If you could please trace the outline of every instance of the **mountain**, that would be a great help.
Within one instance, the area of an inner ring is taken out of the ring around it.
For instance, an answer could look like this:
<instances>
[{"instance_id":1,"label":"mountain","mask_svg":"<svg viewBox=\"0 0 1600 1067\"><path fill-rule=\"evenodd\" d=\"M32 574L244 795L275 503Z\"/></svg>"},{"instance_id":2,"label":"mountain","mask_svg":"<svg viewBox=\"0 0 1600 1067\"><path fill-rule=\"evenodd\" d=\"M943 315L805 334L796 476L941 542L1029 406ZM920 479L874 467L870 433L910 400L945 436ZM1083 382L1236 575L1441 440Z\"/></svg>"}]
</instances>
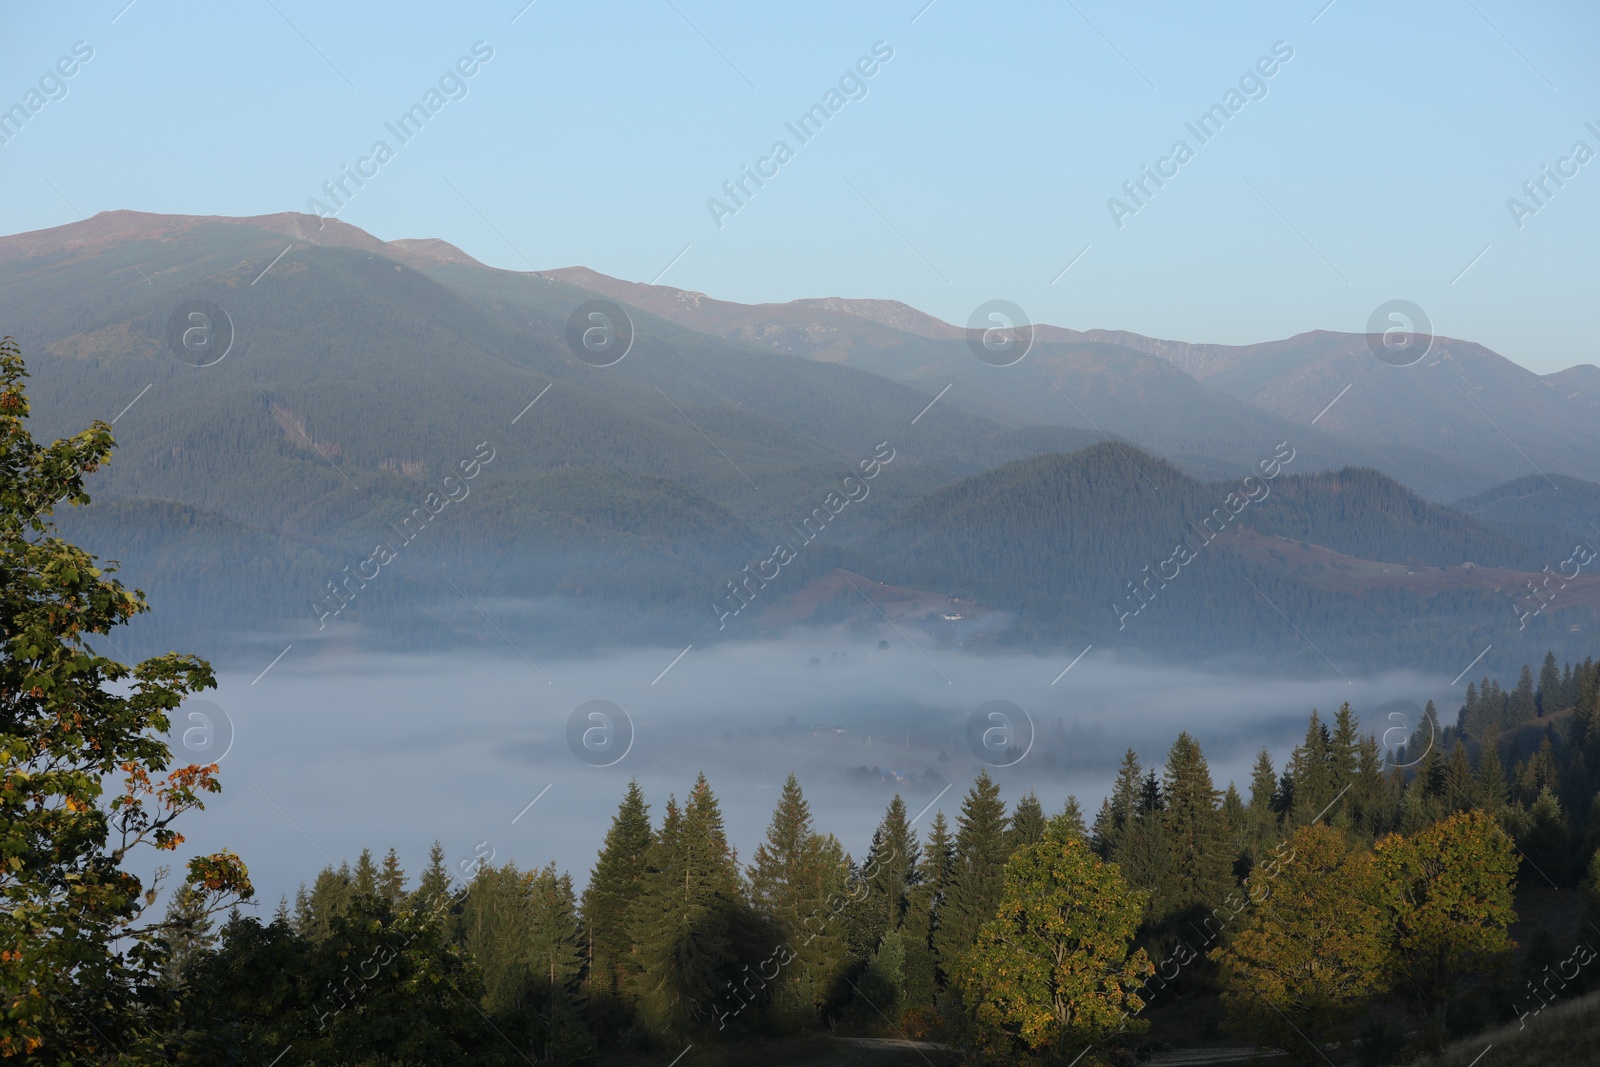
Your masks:
<instances>
[{"instance_id":1,"label":"mountain","mask_svg":"<svg viewBox=\"0 0 1600 1067\"><path fill-rule=\"evenodd\" d=\"M1600 484L1560 475L1549 477L1531 475L1507 482L1455 503L1454 508L1502 531L1539 552L1544 563L1554 568L1574 554L1575 547L1584 546L1590 554L1600 552ZM1590 569L1600 569L1591 562Z\"/></svg>"},{"instance_id":2,"label":"mountain","mask_svg":"<svg viewBox=\"0 0 1600 1067\"><path fill-rule=\"evenodd\" d=\"M1203 483L1157 457L1107 443L1080 452L1019 460L931 492L886 523L862 548L878 561L873 576L892 585L948 590L989 609L1013 612L1019 623L1014 639L1140 647L1174 656L1218 656L1249 649L1260 655L1292 656L1304 664L1414 666L1437 656L1441 647L1496 646L1541 655L1545 646L1578 650L1600 617L1600 577L1577 582L1561 612L1546 613L1520 632L1510 605L1540 560L1539 554L1469 517L1427 502L1386 477L1368 470L1256 478L1251 482Z\"/></svg>"},{"instance_id":3,"label":"mountain","mask_svg":"<svg viewBox=\"0 0 1600 1067\"><path fill-rule=\"evenodd\" d=\"M1482 521L1423 500L1456 484L1486 491L1491 479L1416 448L1364 449L1214 388L1174 364L1200 350L1144 351L1134 335L1041 328L1027 360L1003 369L975 360L961 330L898 303L833 298L749 307L579 271L517 272L489 269L443 241L382 241L346 224L290 214L235 219L114 212L52 230L0 238L0 328L16 335L28 360L37 437L73 433L94 418L115 420L118 454L91 484L96 503L61 516L64 532L111 559L166 612L117 640L224 655L239 643L276 653L287 640L411 647L526 639L540 646L716 639L731 585L785 544L802 547L737 635L808 621L880 623L875 607L839 575L857 575L956 641L1052 644L1113 628L1133 645L1176 656L1273 649L1323 669L1309 641L1357 666L1409 662L1443 640L1476 639L1506 620L1513 590L1545 560L1510 524L1547 522L1548 500L1507 496ZM1275 479L1156 603L1141 608L1129 587L1171 558L1174 538L1206 521L1251 472L1292 452ZM631 304L636 336L625 360L603 369L578 360L565 342L569 317L598 294ZM173 347L190 301L206 301L232 336L225 357L200 361ZM1527 636L1556 646L1588 625L1586 592L1535 621ZM890 455L860 499L841 500L872 456ZM1578 368L1559 378L1580 395L1588 381Z\"/></svg>"},{"instance_id":4,"label":"mountain","mask_svg":"<svg viewBox=\"0 0 1600 1067\"><path fill-rule=\"evenodd\" d=\"M1576 367L1551 375L1537 375L1477 344L1444 337L1435 338L1425 357L1413 366L1395 367L1374 358L1365 335L1316 332L1181 364L1210 386L1265 410L1285 415L1317 409L1349 386L1349 391L1318 422L1332 432L1379 449L1407 448L1451 455L1461 463L1505 479L1534 473L1584 476L1593 471L1600 442L1600 388L1592 387L1600 368Z\"/></svg>"},{"instance_id":5,"label":"mountain","mask_svg":"<svg viewBox=\"0 0 1600 1067\"><path fill-rule=\"evenodd\" d=\"M935 391L954 381L963 405L995 417L1082 427L1132 440L1205 477L1246 471L1279 441L1292 440L1310 468L1369 467L1383 471L1438 503L1457 499L1530 469L1484 417L1533 436L1518 445L1556 470L1585 471L1600 452L1600 433L1586 413L1600 389L1581 394L1589 378L1581 367L1542 379L1477 346L1439 338L1431 368L1447 354L1459 354L1449 373L1384 365L1367 348L1365 335L1315 333L1254 346L1195 345L1153 339L1122 331L1077 331L1037 324L1029 355L1014 366L997 368L975 360L966 343L966 331L893 301L814 299L778 304L740 305L669 287L625 282L578 267L546 273L697 330L827 362L854 366ZM1535 395L1565 407L1547 438L1524 414ZM1509 381L1514 404L1499 405L1496 390ZM1483 416L1449 386L1458 379ZM1408 418L1412 408L1423 414L1416 428ZM1457 364L1471 367L1470 375L1455 374Z\"/></svg>"},{"instance_id":6,"label":"mountain","mask_svg":"<svg viewBox=\"0 0 1600 1067\"><path fill-rule=\"evenodd\" d=\"M343 224L283 215L243 220L114 213L49 231L0 239L0 323L18 338L29 364L37 437L74 433L94 418L117 421L118 454L94 480L95 506L75 516L91 549L121 555L130 581L187 604L186 567L212 549L227 559L243 530L279 551L275 565L294 575L289 620L274 615L283 597L266 595L246 620L218 601L186 615L186 624L210 643L222 629L314 624L328 583L361 561L432 493L443 495L481 446L493 453L462 503L452 504L342 616L425 639L417 621L379 610L392 584L460 605L444 572L466 560L495 562L451 579L466 597L580 596L650 605L613 630L617 640L680 633L692 575L697 619L712 576L733 573L884 440L892 440L899 459L851 521L828 530L825 542L846 540L929 488L1019 456L1084 445L1092 435L1064 428L1033 428L971 414L953 404L913 423L935 396L849 368L756 350L641 315L633 351L617 366L597 369L576 359L564 342L567 317L594 294L530 274L489 270L440 242L385 243ZM197 368L169 351L169 319L189 300L211 301L233 325L233 347L215 364ZM338 563L308 582L308 559ZM434 640L452 628L433 621Z\"/></svg>"}]
</instances>

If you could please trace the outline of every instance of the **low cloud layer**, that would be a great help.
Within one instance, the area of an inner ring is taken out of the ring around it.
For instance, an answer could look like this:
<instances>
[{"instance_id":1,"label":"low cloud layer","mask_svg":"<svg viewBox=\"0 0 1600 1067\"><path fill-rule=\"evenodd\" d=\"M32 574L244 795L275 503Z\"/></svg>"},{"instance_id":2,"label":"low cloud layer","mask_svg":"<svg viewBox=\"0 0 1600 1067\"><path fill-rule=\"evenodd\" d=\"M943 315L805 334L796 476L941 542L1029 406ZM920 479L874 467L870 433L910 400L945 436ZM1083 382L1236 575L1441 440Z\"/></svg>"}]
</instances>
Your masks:
<instances>
[{"instance_id":1,"label":"low cloud layer","mask_svg":"<svg viewBox=\"0 0 1600 1067\"><path fill-rule=\"evenodd\" d=\"M1436 701L1449 722L1461 695L1442 678L1406 673L1346 680L1272 680L1242 673L1171 668L1091 650L1074 664L1071 657L971 655L948 649L912 648L890 631L882 638L837 630L704 649L652 648L533 664L515 655L287 658L259 678L225 673L210 699L232 727L232 745L221 763L225 791L185 828L188 849L233 848L247 859L266 909L325 864L395 847L414 876L437 838L452 859L485 850L525 866L554 861L582 883L630 776L642 780L657 819L668 794L682 794L703 770L722 803L731 838L746 859L760 839L786 774L799 776L821 829L836 833L859 859L889 798L900 791L924 830L938 808L953 821L984 754L992 764L1019 756L1032 725L1032 745L1014 765L991 769L1009 803L1031 788L1052 811L1074 792L1091 818L1126 747L1135 747L1146 765L1159 764L1177 732L1188 729L1204 746L1218 787L1245 782L1255 753L1265 745L1281 766L1314 705L1329 714L1348 699L1373 733L1394 725L1371 714L1387 700ZM598 699L621 707L627 719L580 727L614 730L617 747L580 759L569 741L569 722L578 706ZM991 720L969 729L975 711L990 701L1008 701L1026 713L1003 723L1014 750L972 748ZM217 757L200 749L209 737L185 708L175 718L175 748L184 760ZM632 744L613 766L592 766L620 754L628 721Z\"/></svg>"}]
</instances>

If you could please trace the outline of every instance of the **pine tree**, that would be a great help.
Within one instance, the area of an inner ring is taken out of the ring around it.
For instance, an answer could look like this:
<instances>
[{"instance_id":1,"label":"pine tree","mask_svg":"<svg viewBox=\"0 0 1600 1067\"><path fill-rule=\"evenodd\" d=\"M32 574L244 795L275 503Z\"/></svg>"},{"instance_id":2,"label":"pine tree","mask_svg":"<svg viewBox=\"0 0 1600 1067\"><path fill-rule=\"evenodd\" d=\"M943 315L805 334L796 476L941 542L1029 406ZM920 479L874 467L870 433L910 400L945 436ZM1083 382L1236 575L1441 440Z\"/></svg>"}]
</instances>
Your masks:
<instances>
[{"instance_id":1,"label":"pine tree","mask_svg":"<svg viewBox=\"0 0 1600 1067\"><path fill-rule=\"evenodd\" d=\"M1186 732L1181 733L1168 752L1163 781L1163 841L1171 856L1170 874L1161 906L1170 913L1190 908L1207 908L1220 903L1233 887L1232 864L1234 853L1223 814L1218 807L1218 796L1199 744Z\"/></svg>"},{"instance_id":2,"label":"pine tree","mask_svg":"<svg viewBox=\"0 0 1600 1067\"><path fill-rule=\"evenodd\" d=\"M653 837L644 794L636 779L631 781L610 826L582 899L582 915L592 991L607 998L619 994L623 964L631 945L626 919L629 907L640 891L641 879Z\"/></svg>"},{"instance_id":3,"label":"pine tree","mask_svg":"<svg viewBox=\"0 0 1600 1067\"><path fill-rule=\"evenodd\" d=\"M300 882L297 890L293 915L291 925L294 932L301 937L309 937L312 923L312 915L309 891L304 882Z\"/></svg>"},{"instance_id":4,"label":"pine tree","mask_svg":"<svg viewBox=\"0 0 1600 1067\"><path fill-rule=\"evenodd\" d=\"M876 830L864 864L867 891L862 904L865 914L861 928L867 940L858 948L864 955L874 952L883 936L899 927L907 905L907 894L916 877L920 848L915 831L910 827L904 801L896 794Z\"/></svg>"},{"instance_id":5,"label":"pine tree","mask_svg":"<svg viewBox=\"0 0 1600 1067\"><path fill-rule=\"evenodd\" d=\"M1130 747L1125 753L1109 797L1103 806L1101 816L1096 819L1094 845L1096 851L1103 859L1113 859L1120 848L1124 832L1137 811L1142 785L1142 769L1135 751Z\"/></svg>"},{"instance_id":6,"label":"pine tree","mask_svg":"<svg viewBox=\"0 0 1600 1067\"><path fill-rule=\"evenodd\" d=\"M584 963L585 947L578 905L569 873L557 874L553 861L543 869L522 876L522 904L525 913L523 950L532 987L531 1003L544 1007L543 1050L547 1059L558 1060L558 1053L583 1029L575 1014L575 1000Z\"/></svg>"},{"instance_id":7,"label":"pine tree","mask_svg":"<svg viewBox=\"0 0 1600 1067\"><path fill-rule=\"evenodd\" d=\"M1166 826L1163 814L1161 789L1152 769L1141 790L1139 807L1123 835L1123 841L1114 858L1128 884L1142 891L1146 905L1145 917L1147 921L1157 921L1170 915L1176 892L1174 877L1174 855L1166 839Z\"/></svg>"},{"instance_id":8,"label":"pine tree","mask_svg":"<svg viewBox=\"0 0 1600 1067\"><path fill-rule=\"evenodd\" d=\"M1067 834L1088 842L1089 836L1080 804L1075 794L1066 797L1062 811L1051 819L1051 824L1059 824Z\"/></svg>"},{"instance_id":9,"label":"pine tree","mask_svg":"<svg viewBox=\"0 0 1600 1067\"><path fill-rule=\"evenodd\" d=\"M1562 698L1564 694L1561 677L1554 654L1548 650L1541 668L1536 700L1537 714L1541 716L1549 715L1560 709L1564 702Z\"/></svg>"},{"instance_id":10,"label":"pine tree","mask_svg":"<svg viewBox=\"0 0 1600 1067\"><path fill-rule=\"evenodd\" d=\"M1476 807L1478 789L1464 743L1457 739L1443 773L1442 798L1445 812L1466 811Z\"/></svg>"},{"instance_id":11,"label":"pine tree","mask_svg":"<svg viewBox=\"0 0 1600 1067\"><path fill-rule=\"evenodd\" d=\"M663 823L649 851L640 894L629 909L627 924L637 951L630 960L629 980L646 1023L657 1032L680 1040L685 1034L709 1028L725 1009L718 1006L735 987L741 958L752 949L755 936L746 910L737 857L727 841L720 809L702 773L681 808L669 798Z\"/></svg>"},{"instance_id":12,"label":"pine tree","mask_svg":"<svg viewBox=\"0 0 1600 1067\"><path fill-rule=\"evenodd\" d=\"M1221 808L1222 819L1227 831L1227 839L1233 870L1237 872L1239 868L1239 861L1248 855L1248 818L1246 809L1235 784L1231 780L1227 789L1224 793Z\"/></svg>"},{"instance_id":13,"label":"pine tree","mask_svg":"<svg viewBox=\"0 0 1600 1067\"><path fill-rule=\"evenodd\" d=\"M364 848L359 855L352 879L351 887L353 892L363 898L375 898L378 894L378 886L379 872L369 849Z\"/></svg>"},{"instance_id":14,"label":"pine tree","mask_svg":"<svg viewBox=\"0 0 1600 1067\"><path fill-rule=\"evenodd\" d=\"M993 915L1002 891L1007 854L1005 839L1008 821L998 785L993 782L985 768L965 797L958 820L952 876L935 935L935 948L940 965L946 972L974 941L979 927Z\"/></svg>"},{"instance_id":15,"label":"pine tree","mask_svg":"<svg viewBox=\"0 0 1600 1067\"><path fill-rule=\"evenodd\" d=\"M306 936L315 941L325 940L331 934L333 921L348 914L352 901L352 876L347 863L342 863L339 868L325 867L314 880L310 894L309 907L310 919Z\"/></svg>"},{"instance_id":16,"label":"pine tree","mask_svg":"<svg viewBox=\"0 0 1600 1067\"><path fill-rule=\"evenodd\" d=\"M163 923L164 929L160 938L165 954L164 967L166 984L174 990L183 984L185 972L197 958L211 951L217 942L205 896L183 885L173 892Z\"/></svg>"},{"instance_id":17,"label":"pine tree","mask_svg":"<svg viewBox=\"0 0 1600 1067\"><path fill-rule=\"evenodd\" d=\"M1008 849L1013 852L1018 848L1037 843L1043 835L1046 820L1042 806L1036 794L1030 790L1019 799L1013 812L1008 838Z\"/></svg>"},{"instance_id":18,"label":"pine tree","mask_svg":"<svg viewBox=\"0 0 1600 1067\"><path fill-rule=\"evenodd\" d=\"M1498 744L1491 740L1480 747L1477 771L1477 798L1479 806L1492 815L1500 815L1508 801L1508 787L1503 766L1499 757Z\"/></svg>"},{"instance_id":19,"label":"pine tree","mask_svg":"<svg viewBox=\"0 0 1600 1067\"><path fill-rule=\"evenodd\" d=\"M1517 685L1510 695L1507 707L1508 725L1514 726L1534 720L1538 714L1532 673L1528 665L1524 664L1521 671Z\"/></svg>"},{"instance_id":20,"label":"pine tree","mask_svg":"<svg viewBox=\"0 0 1600 1067\"><path fill-rule=\"evenodd\" d=\"M1336 714L1329 754L1332 774L1332 784L1335 795L1353 779L1358 765L1360 735L1357 720L1348 702L1344 702Z\"/></svg>"},{"instance_id":21,"label":"pine tree","mask_svg":"<svg viewBox=\"0 0 1600 1067\"><path fill-rule=\"evenodd\" d=\"M400 863L395 849L391 847L386 854L378 878L378 895L393 909L398 909L405 896L405 883L406 877Z\"/></svg>"},{"instance_id":22,"label":"pine tree","mask_svg":"<svg viewBox=\"0 0 1600 1067\"><path fill-rule=\"evenodd\" d=\"M445 854L442 844L436 840L430 848L428 863L409 902L414 910L428 910L443 907L452 890L451 877L445 865Z\"/></svg>"},{"instance_id":23,"label":"pine tree","mask_svg":"<svg viewBox=\"0 0 1600 1067\"><path fill-rule=\"evenodd\" d=\"M1293 785L1293 818L1295 825L1303 825L1314 821L1333 799L1338 787L1334 783L1331 755L1332 741L1326 726L1321 720L1317 711L1312 709L1304 742L1292 751L1287 774Z\"/></svg>"},{"instance_id":24,"label":"pine tree","mask_svg":"<svg viewBox=\"0 0 1600 1067\"><path fill-rule=\"evenodd\" d=\"M1249 829L1249 846L1252 859L1258 859L1279 840L1280 827L1279 818L1280 810L1274 804L1277 780L1270 754L1265 747L1258 752L1252 772L1249 803L1247 810Z\"/></svg>"},{"instance_id":25,"label":"pine tree","mask_svg":"<svg viewBox=\"0 0 1600 1067\"><path fill-rule=\"evenodd\" d=\"M844 962L842 928L837 903L843 884L844 859L841 844L831 835L822 836L815 831L809 806L793 773L787 779L763 843L757 847L748 871L751 898L756 910L770 922L777 940L792 958L776 979L773 999L780 1021L792 1024L810 1022L828 1000Z\"/></svg>"},{"instance_id":26,"label":"pine tree","mask_svg":"<svg viewBox=\"0 0 1600 1067\"><path fill-rule=\"evenodd\" d=\"M1391 795L1383 774L1383 756L1378 739L1370 734L1361 739L1358 745L1354 784L1348 797L1353 824L1371 840L1392 829L1397 816L1390 799Z\"/></svg>"},{"instance_id":27,"label":"pine tree","mask_svg":"<svg viewBox=\"0 0 1600 1067\"><path fill-rule=\"evenodd\" d=\"M944 812L937 811L928 832L903 928L905 932L905 1005L909 1012L933 1013L936 995L947 980L935 949L940 916L952 880L955 861L954 844Z\"/></svg>"}]
</instances>

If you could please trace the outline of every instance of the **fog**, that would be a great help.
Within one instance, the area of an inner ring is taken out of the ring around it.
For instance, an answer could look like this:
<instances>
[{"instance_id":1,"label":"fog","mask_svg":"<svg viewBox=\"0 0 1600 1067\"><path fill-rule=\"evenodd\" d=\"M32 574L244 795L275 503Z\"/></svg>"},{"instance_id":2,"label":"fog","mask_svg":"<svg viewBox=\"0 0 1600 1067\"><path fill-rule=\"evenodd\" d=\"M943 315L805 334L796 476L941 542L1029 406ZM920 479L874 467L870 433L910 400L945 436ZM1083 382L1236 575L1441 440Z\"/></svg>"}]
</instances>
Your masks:
<instances>
[{"instance_id":1,"label":"fog","mask_svg":"<svg viewBox=\"0 0 1600 1067\"><path fill-rule=\"evenodd\" d=\"M630 777L640 779L657 820L670 793L682 797L702 770L720 800L731 840L746 861L762 836L786 774L797 774L821 830L834 832L859 860L889 799L899 791L924 832L938 809L954 822L964 793L986 759L1009 803L1031 788L1051 813L1075 793L1091 820L1127 747L1134 746L1146 766L1159 765L1176 733L1186 729L1201 742L1220 790L1232 779L1247 793L1250 764L1264 745L1280 768L1314 706L1330 714L1347 699L1374 734L1394 725L1370 714L1386 700L1436 701L1451 722L1462 693L1437 676L1394 673L1366 679L1296 680L1169 666L1093 650L1055 656L974 654L923 645L918 651L891 629L870 638L840 629L702 648L644 648L549 661L515 655L313 655L296 647L264 673L223 673L206 703L187 705L174 715L173 748L180 761L220 759L224 792L179 824L187 839L179 858L228 846L249 864L263 915L325 865L394 846L413 882L435 839L453 864L479 852L526 867L553 861L581 886ZM597 699L623 708L610 749L581 760L567 738L575 708ZM1008 723L1016 748L969 746L969 721L981 704L1008 700L1024 710L1035 735L1024 756L1026 721Z\"/></svg>"}]
</instances>

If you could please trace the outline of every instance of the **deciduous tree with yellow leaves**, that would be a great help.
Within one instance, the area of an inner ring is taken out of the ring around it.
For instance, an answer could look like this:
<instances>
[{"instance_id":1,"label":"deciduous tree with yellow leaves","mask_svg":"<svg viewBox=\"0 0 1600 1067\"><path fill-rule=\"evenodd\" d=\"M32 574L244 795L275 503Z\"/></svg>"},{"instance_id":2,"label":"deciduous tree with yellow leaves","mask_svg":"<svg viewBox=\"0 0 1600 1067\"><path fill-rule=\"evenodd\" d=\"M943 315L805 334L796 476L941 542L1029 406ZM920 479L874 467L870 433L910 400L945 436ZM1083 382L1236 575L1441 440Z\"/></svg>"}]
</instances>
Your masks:
<instances>
[{"instance_id":1,"label":"deciduous tree with yellow leaves","mask_svg":"<svg viewBox=\"0 0 1600 1067\"><path fill-rule=\"evenodd\" d=\"M51 511L60 504L87 504L84 477L109 460L114 445L109 425L100 422L72 437L39 446L25 425L29 410L21 351L10 338L0 341L0 902L0 1057L26 1057L35 1062L136 1061L159 991L164 921L143 921L159 890L128 869L135 849L175 850L183 839L173 824L184 812L202 807L202 794L219 791L216 765L173 767L168 743L169 715L187 695L215 685L211 667L197 658L169 652L131 667L99 654L94 638L148 609L140 592L127 590L82 550L52 535ZM239 857L224 852L191 860L180 887L194 915L221 910L253 893Z\"/></svg>"},{"instance_id":2,"label":"deciduous tree with yellow leaves","mask_svg":"<svg viewBox=\"0 0 1600 1067\"><path fill-rule=\"evenodd\" d=\"M1123 1029L1136 1029L1130 1018L1145 1006L1136 992L1153 969L1143 949L1129 951L1143 911L1145 893L1130 890L1116 865L1100 861L1079 836L1060 817L1050 822L1040 842L1019 849L1006 866L1004 891L996 914L981 926L976 944L960 959L954 976L981 1047L1012 1060L1018 1051L1049 1055Z\"/></svg>"}]
</instances>

